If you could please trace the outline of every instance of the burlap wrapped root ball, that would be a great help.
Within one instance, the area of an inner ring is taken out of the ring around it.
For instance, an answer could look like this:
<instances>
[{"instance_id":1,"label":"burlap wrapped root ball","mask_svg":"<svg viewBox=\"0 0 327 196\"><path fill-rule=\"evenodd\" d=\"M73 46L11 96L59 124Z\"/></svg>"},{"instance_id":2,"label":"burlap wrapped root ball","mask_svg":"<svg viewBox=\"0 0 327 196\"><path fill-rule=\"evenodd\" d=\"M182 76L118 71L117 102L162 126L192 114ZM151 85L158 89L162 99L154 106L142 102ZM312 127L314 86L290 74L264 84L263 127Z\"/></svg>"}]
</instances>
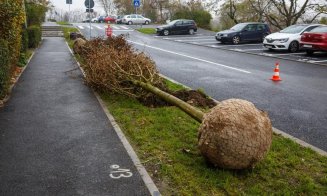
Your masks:
<instances>
[{"instance_id":1,"label":"burlap wrapped root ball","mask_svg":"<svg viewBox=\"0 0 327 196\"><path fill-rule=\"evenodd\" d=\"M76 38L73 44L73 50L75 54L81 54L82 50L82 48L86 43L86 41L85 40L81 38L77 38L77 40Z\"/></svg>"},{"instance_id":2,"label":"burlap wrapped root ball","mask_svg":"<svg viewBox=\"0 0 327 196\"><path fill-rule=\"evenodd\" d=\"M272 139L272 126L269 118L266 112L258 110L252 103L245 100L235 99L230 99L221 102L208 113L205 115L199 130L199 148L202 154L209 162L218 167L229 169L245 169L253 167L257 162L264 158L271 145Z\"/></svg>"}]
</instances>

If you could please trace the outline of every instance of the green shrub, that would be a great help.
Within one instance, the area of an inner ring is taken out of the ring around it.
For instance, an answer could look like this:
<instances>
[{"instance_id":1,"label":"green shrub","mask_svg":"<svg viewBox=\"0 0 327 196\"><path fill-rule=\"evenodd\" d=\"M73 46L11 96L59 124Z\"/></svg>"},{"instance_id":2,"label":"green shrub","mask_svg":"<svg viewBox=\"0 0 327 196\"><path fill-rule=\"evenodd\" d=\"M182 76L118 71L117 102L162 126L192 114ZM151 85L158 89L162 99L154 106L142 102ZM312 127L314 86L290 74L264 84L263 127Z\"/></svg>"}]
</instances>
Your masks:
<instances>
[{"instance_id":1,"label":"green shrub","mask_svg":"<svg viewBox=\"0 0 327 196\"><path fill-rule=\"evenodd\" d=\"M28 26L36 25L40 26L44 20L45 18L45 14L47 10L47 7L44 5L36 3L30 2L31 3L26 3L26 8L27 22Z\"/></svg>"},{"instance_id":2,"label":"green shrub","mask_svg":"<svg viewBox=\"0 0 327 196\"><path fill-rule=\"evenodd\" d=\"M26 29L23 29L22 31L22 35L21 48L21 52L23 53L27 51L28 47L28 33Z\"/></svg>"},{"instance_id":3,"label":"green shrub","mask_svg":"<svg viewBox=\"0 0 327 196\"><path fill-rule=\"evenodd\" d=\"M173 15L172 19L190 19L195 21L199 27L210 29L210 21L212 18L210 13L205 10L204 9L201 5L196 2L195 3L189 7L183 6L178 9Z\"/></svg>"},{"instance_id":4,"label":"green shrub","mask_svg":"<svg viewBox=\"0 0 327 196\"><path fill-rule=\"evenodd\" d=\"M9 55L8 42L2 39L0 39L0 98L2 98L6 93L8 84L10 68L9 67L9 60L10 56Z\"/></svg>"},{"instance_id":5,"label":"green shrub","mask_svg":"<svg viewBox=\"0 0 327 196\"><path fill-rule=\"evenodd\" d=\"M41 28L38 26L35 25L31 26L27 28L28 34L28 47L31 48L36 48L39 44L39 43L41 40Z\"/></svg>"},{"instance_id":6,"label":"green shrub","mask_svg":"<svg viewBox=\"0 0 327 196\"><path fill-rule=\"evenodd\" d=\"M16 65L18 61L20 55L21 47L21 36L22 24L24 24L25 19L25 15L23 11L23 1L21 0L11 0L9 1L0 1L0 39L5 39L8 43L9 55L10 55L9 59L9 63L10 67L12 67Z\"/></svg>"}]
</instances>

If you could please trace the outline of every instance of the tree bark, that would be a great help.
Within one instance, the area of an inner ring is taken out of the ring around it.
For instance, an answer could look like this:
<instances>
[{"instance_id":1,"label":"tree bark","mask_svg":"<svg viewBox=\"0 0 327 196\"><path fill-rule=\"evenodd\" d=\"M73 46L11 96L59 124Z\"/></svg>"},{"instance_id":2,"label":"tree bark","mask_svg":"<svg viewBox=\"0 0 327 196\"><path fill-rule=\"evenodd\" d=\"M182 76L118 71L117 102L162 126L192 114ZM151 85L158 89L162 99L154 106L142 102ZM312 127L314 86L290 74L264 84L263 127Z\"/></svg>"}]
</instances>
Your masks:
<instances>
[{"instance_id":1,"label":"tree bark","mask_svg":"<svg viewBox=\"0 0 327 196\"><path fill-rule=\"evenodd\" d=\"M167 93L151 85L151 84L138 81L133 80L132 83L143 88L156 95L162 99L180 108L181 109L194 119L198 121L200 123L202 123L204 113L198 109L183 101L174 96Z\"/></svg>"}]
</instances>

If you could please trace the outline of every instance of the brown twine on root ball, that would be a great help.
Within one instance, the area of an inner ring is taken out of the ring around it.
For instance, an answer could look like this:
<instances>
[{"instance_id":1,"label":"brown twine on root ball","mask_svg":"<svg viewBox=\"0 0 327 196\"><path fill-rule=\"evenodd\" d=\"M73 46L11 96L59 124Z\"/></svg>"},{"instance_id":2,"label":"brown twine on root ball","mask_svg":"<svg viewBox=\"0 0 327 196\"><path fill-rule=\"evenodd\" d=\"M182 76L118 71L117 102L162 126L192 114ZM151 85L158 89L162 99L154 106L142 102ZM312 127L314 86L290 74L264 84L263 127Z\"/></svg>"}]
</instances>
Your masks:
<instances>
[{"instance_id":1,"label":"brown twine on root ball","mask_svg":"<svg viewBox=\"0 0 327 196\"><path fill-rule=\"evenodd\" d=\"M238 99L230 99L221 102L208 113L204 117L199 130L198 145L201 152L211 163L218 167L232 169L244 169L253 167L258 162L263 159L265 155L268 151L271 145L272 139L272 126L267 113L259 110L251 103L247 101Z\"/></svg>"}]
</instances>

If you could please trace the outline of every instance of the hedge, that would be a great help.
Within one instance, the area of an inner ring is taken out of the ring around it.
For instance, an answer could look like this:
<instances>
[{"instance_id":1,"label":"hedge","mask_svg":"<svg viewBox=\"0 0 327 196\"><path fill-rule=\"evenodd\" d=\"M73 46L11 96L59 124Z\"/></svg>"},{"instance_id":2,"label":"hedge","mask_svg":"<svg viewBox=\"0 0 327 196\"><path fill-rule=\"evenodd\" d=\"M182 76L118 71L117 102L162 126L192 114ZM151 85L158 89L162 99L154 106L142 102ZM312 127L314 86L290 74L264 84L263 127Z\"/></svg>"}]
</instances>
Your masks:
<instances>
[{"instance_id":1,"label":"hedge","mask_svg":"<svg viewBox=\"0 0 327 196\"><path fill-rule=\"evenodd\" d=\"M42 35L41 28L38 26L35 25L31 26L27 28L28 36L28 47L31 48L36 48L39 44L39 43L41 40L41 33Z\"/></svg>"},{"instance_id":2,"label":"hedge","mask_svg":"<svg viewBox=\"0 0 327 196\"><path fill-rule=\"evenodd\" d=\"M9 54L8 43L6 40L0 39L0 98L4 96L6 93L8 85L10 68L9 65Z\"/></svg>"}]
</instances>

